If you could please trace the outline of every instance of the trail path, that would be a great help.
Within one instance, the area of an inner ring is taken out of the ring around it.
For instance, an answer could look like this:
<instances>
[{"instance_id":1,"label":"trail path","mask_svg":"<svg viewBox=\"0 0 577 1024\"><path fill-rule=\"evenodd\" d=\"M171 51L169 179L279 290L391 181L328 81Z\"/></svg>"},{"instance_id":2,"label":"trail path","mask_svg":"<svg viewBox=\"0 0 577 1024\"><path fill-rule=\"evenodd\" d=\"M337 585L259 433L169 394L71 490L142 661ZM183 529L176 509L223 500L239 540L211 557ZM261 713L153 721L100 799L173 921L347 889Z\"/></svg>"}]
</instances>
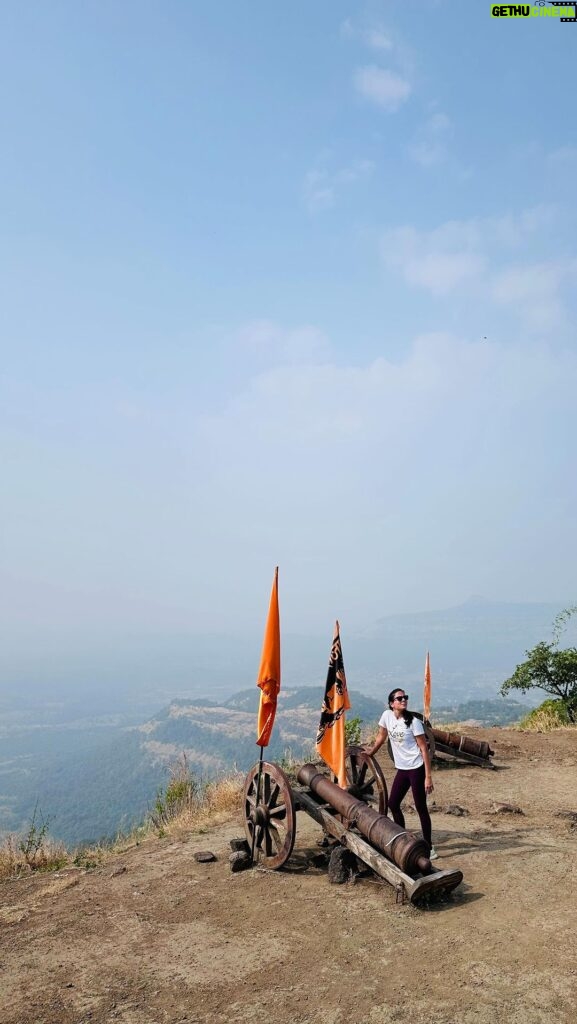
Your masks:
<instances>
[{"instance_id":1,"label":"trail path","mask_svg":"<svg viewBox=\"0 0 577 1024\"><path fill-rule=\"evenodd\" d=\"M468 735L488 738L496 750L497 773L472 767L444 768L434 772L436 812L433 818L434 840L440 854L439 867L460 867L465 883L449 898L423 909L396 903L393 889L373 878L331 887L324 871L309 864L322 831L299 811L295 852L286 871L270 872L259 869L232 875L228 866L229 839L243 832L238 822L179 839L149 840L89 872L73 870L0 884L0 1024L229 1024L387 1024L398 1021L413 1024L573 1024L577 1018L577 829L557 812L577 809L577 731L533 736L512 731L467 729ZM495 801L520 805L525 815L489 814ZM209 848L218 855L217 863L195 863L192 852ZM470 813L459 818L445 813L445 807L458 803ZM389 783L393 774L385 753L382 762ZM407 825L417 829L417 817L408 811Z\"/></svg>"}]
</instances>

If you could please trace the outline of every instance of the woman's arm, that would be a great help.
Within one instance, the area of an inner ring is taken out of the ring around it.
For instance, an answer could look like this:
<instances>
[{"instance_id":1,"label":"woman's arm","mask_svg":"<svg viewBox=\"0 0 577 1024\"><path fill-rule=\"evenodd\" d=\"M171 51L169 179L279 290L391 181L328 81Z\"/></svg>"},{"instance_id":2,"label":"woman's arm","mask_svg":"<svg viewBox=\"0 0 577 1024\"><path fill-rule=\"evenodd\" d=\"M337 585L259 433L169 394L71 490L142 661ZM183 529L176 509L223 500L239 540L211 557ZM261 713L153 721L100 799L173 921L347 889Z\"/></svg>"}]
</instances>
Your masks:
<instances>
[{"instance_id":1,"label":"woman's arm","mask_svg":"<svg viewBox=\"0 0 577 1024\"><path fill-rule=\"evenodd\" d=\"M379 726L377 736L372 746L365 746L365 752L371 756L373 756L378 751L385 741L387 737L388 733L387 729L385 727Z\"/></svg>"},{"instance_id":2,"label":"woman's arm","mask_svg":"<svg viewBox=\"0 0 577 1024\"><path fill-rule=\"evenodd\" d=\"M420 749L423 758L425 769L425 790L426 794L432 793L434 788L432 778L429 752L425 735L422 734L415 737L416 742Z\"/></svg>"}]
</instances>

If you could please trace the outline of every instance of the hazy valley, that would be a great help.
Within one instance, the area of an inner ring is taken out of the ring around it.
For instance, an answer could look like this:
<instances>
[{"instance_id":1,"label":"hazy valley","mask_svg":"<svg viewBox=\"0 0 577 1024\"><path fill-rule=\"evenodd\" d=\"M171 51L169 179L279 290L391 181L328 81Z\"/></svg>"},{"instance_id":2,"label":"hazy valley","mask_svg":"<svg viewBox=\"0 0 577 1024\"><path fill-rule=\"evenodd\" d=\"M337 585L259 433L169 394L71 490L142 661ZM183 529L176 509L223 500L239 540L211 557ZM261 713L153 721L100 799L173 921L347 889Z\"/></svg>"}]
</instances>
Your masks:
<instances>
[{"instance_id":1,"label":"hazy valley","mask_svg":"<svg viewBox=\"0 0 577 1024\"><path fill-rule=\"evenodd\" d=\"M127 829L143 818L167 778L168 766L184 751L193 770L204 780L234 767L244 772L257 757L254 723L259 694L253 682L259 653L259 641L204 637L188 651L191 665L188 681L167 665L154 685L148 669L139 688L138 665L133 662L132 674L115 688L108 680L100 689L79 679L77 688L49 686L11 692L7 686L0 701L0 833L25 828L36 806L49 823L52 834L70 843L89 841ZM422 701L422 668L427 647L431 649L433 673L433 718L438 722L460 720L489 725L510 723L520 718L526 707L498 696L498 688L531 644L549 633L557 605L509 605L473 600L457 608L419 615L392 616L377 622L362 635L343 637L343 651L353 705L351 715L360 717L367 728L378 720L389 687L401 683L413 695L412 706L418 710ZM330 639L288 636L283 643L283 682L275 732L266 756L277 761L289 749L297 758L311 749L319 719Z\"/></svg>"}]
</instances>

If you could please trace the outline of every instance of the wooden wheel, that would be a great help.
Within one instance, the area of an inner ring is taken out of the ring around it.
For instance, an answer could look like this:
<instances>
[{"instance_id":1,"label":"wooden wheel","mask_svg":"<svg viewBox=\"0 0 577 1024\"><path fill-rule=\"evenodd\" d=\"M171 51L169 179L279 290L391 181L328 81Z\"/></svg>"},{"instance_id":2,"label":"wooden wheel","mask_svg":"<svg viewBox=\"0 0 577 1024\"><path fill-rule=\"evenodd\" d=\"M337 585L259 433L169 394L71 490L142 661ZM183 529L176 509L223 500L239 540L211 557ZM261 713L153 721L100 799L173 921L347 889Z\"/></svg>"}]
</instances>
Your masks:
<instances>
[{"instance_id":1,"label":"wooden wheel","mask_svg":"<svg viewBox=\"0 0 577 1024\"><path fill-rule=\"evenodd\" d=\"M429 720L424 718L422 714L417 712L413 712L413 716L421 721L424 726L430 758L433 759L435 755L436 746L435 742L434 731ZM390 759L394 762L394 758L390 738L387 738L387 747Z\"/></svg>"},{"instance_id":2,"label":"wooden wheel","mask_svg":"<svg viewBox=\"0 0 577 1024\"><path fill-rule=\"evenodd\" d=\"M264 866L271 869L280 868L289 858L293 849L295 838L295 810L293 796L289 781L284 772L274 764L263 762L260 766L256 764L249 770L245 782L243 798L245 821L245 831L251 848L254 840L255 859Z\"/></svg>"},{"instance_id":3,"label":"wooden wheel","mask_svg":"<svg viewBox=\"0 0 577 1024\"><path fill-rule=\"evenodd\" d=\"M368 754L360 746L348 746L345 753L348 790L352 795L366 802L378 805L378 812L386 815L388 808L388 795L385 777L376 759Z\"/></svg>"}]
</instances>

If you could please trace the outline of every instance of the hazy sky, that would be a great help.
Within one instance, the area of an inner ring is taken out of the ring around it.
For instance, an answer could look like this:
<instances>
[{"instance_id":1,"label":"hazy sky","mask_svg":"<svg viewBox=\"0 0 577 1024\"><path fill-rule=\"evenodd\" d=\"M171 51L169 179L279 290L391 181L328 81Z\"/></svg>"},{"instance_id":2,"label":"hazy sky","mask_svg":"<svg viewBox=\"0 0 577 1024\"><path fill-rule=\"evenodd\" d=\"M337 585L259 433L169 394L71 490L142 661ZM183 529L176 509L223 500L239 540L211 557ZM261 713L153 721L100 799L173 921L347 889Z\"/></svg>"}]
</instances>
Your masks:
<instances>
[{"instance_id":1,"label":"hazy sky","mask_svg":"<svg viewBox=\"0 0 577 1024\"><path fill-rule=\"evenodd\" d=\"M335 616L352 631L390 612L444 607L478 593L498 600L575 601L576 437L577 124L574 109L577 26L551 18L493 19L486 0L382 2L218 0L6 2L0 15L0 212L2 467L2 648L14 657L47 644L56 651L141 634L213 630L262 632L275 564L279 564L282 629L331 634Z\"/></svg>"}]
</instances>

